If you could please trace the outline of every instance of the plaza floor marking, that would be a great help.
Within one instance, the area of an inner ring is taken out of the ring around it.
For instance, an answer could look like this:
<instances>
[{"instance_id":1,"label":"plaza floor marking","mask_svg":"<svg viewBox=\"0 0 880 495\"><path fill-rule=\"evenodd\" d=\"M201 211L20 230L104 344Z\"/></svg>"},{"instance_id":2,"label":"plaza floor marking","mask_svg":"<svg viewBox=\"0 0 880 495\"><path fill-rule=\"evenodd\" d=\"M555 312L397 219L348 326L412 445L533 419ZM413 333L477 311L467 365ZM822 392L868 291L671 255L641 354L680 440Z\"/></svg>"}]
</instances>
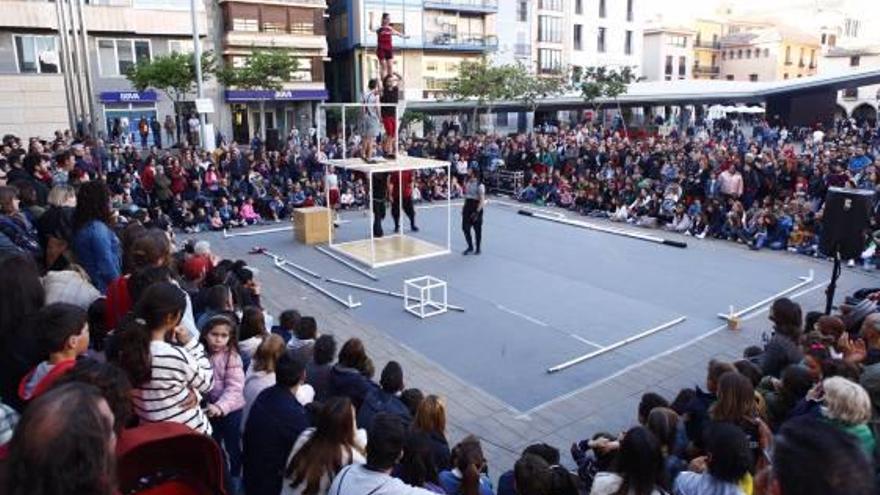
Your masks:
<instances>
[{"instance_id":1,"label":"plaza floor marking","mask_svg":"<svg viewBox=\"0 0 880 495\"><path fill-rule=\"evenodd\" d=\"M610 375L577 389L557 397L532 408L519 415L516 419L525 420L530 419L530 415L556 403L566 400L576 395L589 390L603 384L629 372L664 357L686 348L719 332L728 328L726 323L705 333L650 357L625 367ZM820 288L825 287L829 281L826 281L809 287L791 295L790 298L794 299ZM743 318L742 321L751 320L769 309L770 305L757 310Z\"/></svg>"},{"instance_id":2,"label":"plaza floor marking","mask_svg":"<svg viewBox=\"0 0 880 495\"><path fill-rule=\"evenodd\" d=\"M500 304L496 304L496 307L500 310L521 318L542 327L548 327L551 326L547 323L530 316L511 309L504 306Z\"/></svg>"}]
</instances>

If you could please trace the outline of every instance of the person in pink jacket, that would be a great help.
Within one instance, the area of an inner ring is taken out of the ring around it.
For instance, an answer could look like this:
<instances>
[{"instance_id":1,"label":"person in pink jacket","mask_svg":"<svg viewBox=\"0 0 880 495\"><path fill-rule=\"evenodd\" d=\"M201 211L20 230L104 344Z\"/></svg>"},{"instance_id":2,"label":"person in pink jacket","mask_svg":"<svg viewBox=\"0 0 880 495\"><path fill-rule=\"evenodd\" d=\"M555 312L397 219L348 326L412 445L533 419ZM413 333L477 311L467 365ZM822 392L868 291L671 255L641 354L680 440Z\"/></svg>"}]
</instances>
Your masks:
<instances>
[{"instance_id":1,"label":"person in pink jacket","mask_svg":"<svg viewBox=\"0 0 880 495\"><path fill-rule=\"evenodd\" d=\"M243 394L244 374L242 359L238 351L236 325L235 321L229 316L220 313L210 318L201 330L201 339L213 368L214 378L213 386L206 398L207 405L206 412L213 429L212 435L218 445L222 446L226 454L228 473L227 479L230 483L230 493L237 493L236 489L240 486L242 463L241 440L241 427L243 408L245 403Z\"/></svg>"},{"instance_id":2,"label":"person in pink jacket","mask_svg":"<svg viewBox=\"0 0 880 495\"><path fill-rule=\"evenodd\" d=\"M244 224L252 225L261 222L261 216L255 211L252 198L248 198L242 205L240 209L239 215Z\"/></svg>"}]
</instances>

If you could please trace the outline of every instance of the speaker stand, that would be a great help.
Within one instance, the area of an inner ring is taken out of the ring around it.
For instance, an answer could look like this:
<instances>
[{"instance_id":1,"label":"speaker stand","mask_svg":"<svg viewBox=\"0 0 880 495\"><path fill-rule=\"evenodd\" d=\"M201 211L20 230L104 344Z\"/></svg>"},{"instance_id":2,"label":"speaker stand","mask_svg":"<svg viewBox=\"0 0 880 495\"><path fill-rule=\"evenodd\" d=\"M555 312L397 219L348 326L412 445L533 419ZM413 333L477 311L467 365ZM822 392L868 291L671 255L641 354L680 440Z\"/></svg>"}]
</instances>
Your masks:
<instances>
[{"instance_id":1,"label":"speaker stand","mask_svg":"<svg viewBox=\"0 0 880 495\"><path fill-rule=\"evenodd\" d=\"M841 259L839 250L835 249L832 276L829 284L826 289L826 300L825 315L830 315L832 311L834 297L836 289L837 281L841 273Z\"/></svg>"}]
</instances>

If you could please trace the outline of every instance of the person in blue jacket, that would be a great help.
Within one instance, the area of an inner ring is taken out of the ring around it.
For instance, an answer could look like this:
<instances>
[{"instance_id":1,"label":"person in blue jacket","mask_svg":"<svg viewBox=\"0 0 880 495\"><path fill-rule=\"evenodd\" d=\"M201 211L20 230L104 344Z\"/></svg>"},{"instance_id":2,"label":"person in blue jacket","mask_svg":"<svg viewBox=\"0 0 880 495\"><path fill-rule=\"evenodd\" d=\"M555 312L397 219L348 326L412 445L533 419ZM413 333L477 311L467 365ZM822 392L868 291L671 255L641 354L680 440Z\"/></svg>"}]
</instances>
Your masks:
<instances>
[{"instance_id":1,"label":"person in blue jacket","mask_svg":"<svg viewBox=\"0 0 880 495\"><path fill-rule=\"evenodd\" d=\"M399 397L404 389L403 371L399 363L391 360L383 369L380 380L380 388L374 388L369 391L357 415L357 423L359 427L369 430L374 416L380 412L384 412L399 417L408 428L412 420L411 412Z\"/></svg>"},{"instance_id":2,"label":"person in blue jacket","mask_svg":"<svg viewBox=\"0 0 880 495\"><path fill-rule=\"evenodd\" d=\"M352 338L345 342L338 355L338 363L331 369L329 384L329 396L347 396L359 411L369 392L377 387L368 377L371 373L372 364L366 354L364 346L360 339Z\"/></svg>"},{"instance_id":3,"label":"person in blue jacket","mask_svg":"<svg viewBox=\"0 0 880 495\"><path fill-rule=\"evenodd\" d=\"M310 424L306 410L297 400L295 396L298 389L305 381L305 364L293 356L288 350L279 359L276 366L276 383L259 394L250 411L243 433L243 472L245 492L249 495L278 495L282 488L282 477L288 456L297 438Z\"/></svg>"},{"instance_id":4,"label":"person in blue jacket","mask_svg":"<svg viewBox=\"0 0 880 495\"><path fill-rule=\"evenodd\" d=\"M74 227L73 249L77 260L90 277L92 284L103 294L111 282L121 275L121 251L119 239L111 228L112 220L110 206L110 195L106 184L102 181L84 182L77 195L77 205L73 215Z\"/></svg>"}]
</instances>

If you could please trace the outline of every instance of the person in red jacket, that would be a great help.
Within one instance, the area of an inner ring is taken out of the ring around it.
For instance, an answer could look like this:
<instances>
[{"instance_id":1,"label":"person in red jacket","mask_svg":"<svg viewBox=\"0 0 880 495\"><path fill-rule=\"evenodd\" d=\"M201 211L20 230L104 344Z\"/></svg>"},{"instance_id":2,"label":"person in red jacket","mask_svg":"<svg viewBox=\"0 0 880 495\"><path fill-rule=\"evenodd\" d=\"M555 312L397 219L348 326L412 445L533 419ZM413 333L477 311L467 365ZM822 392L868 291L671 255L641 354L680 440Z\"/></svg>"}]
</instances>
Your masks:
<instances>
[{"instance_id":1,"label":"person in red jacket","mask_svg":"<svg viewBox=\"0 0 880 495\"><path fill-rule=\"evenodd\" d=\"M411 170L407 170L400 172L396 172L391 175L389 181L389 197L391 201L391 211L395 226L395 233L400 233L400 222L401 198L404 211L409 219L412 232L418 232L419 230L415 223L415 212L412 195L413 191L413 176L414 172ZM402 188L402 195L400 190L397 188Z\"/></svg>"},{"instance_id":2,"label":"person in red jacket","mask_svg":"<svg viewBox=\"0 0 880 495\"><path fill-rule=\"evenodd\" d=\"M391 26L390 16L387 12L382 14L382 25L377 30L377 45L376 54L379 61L381 76L383 79L393 73L393 48L392 37L396 35L405 39L410 37L399 32Z\"/></svg>"},{"instance_id":3,"label":"person in red jacket","mask_svg":"<svg viewBox=\"0 0 880 495\"><path fill-rule=\"evenodd\" d=\"M37 313L35 329L38 333L38 341L46 359L40 363L22 378L18 392L20 399L27 402L43 394L60 377L74 367L78 356L85 354L89 345L89 331L86 311L77 306L65 303L54 303L44 307Z\"/></svg>"}]
</instances>

